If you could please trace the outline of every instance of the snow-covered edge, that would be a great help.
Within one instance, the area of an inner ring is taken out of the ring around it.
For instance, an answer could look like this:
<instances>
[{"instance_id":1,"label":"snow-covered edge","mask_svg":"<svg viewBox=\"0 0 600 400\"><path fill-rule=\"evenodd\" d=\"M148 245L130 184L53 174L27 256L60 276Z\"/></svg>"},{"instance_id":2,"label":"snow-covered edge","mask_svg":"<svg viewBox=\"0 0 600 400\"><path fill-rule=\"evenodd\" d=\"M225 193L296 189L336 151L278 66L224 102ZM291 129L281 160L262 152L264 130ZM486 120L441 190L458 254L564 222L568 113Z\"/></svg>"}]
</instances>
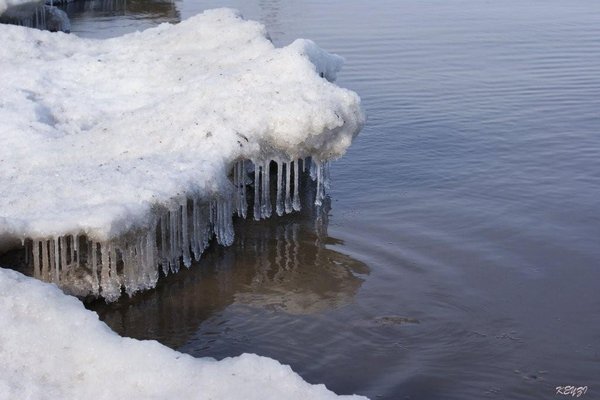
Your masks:
<instances>
[{"instance_id":1,"label":"snow-covered edge","mask_svg":"<svg viewBox=\"0 0 600 400\"><path fill-rule=\"evenodd\" d=\"M250 354L218 361L208 358L199 359L170 349L154 341L143 341L120 337L99 320L96 313L86 310L80 301L63 293L53 285L41 282L10 270L0 268L0 369L0 400L19 399L98 399L204 399L223 400L333 399L339 397L322 385L310 385L288 367L272 359ZM365 399L359 396L341 396L338 398Z\"/></svg>"}]
</instances>

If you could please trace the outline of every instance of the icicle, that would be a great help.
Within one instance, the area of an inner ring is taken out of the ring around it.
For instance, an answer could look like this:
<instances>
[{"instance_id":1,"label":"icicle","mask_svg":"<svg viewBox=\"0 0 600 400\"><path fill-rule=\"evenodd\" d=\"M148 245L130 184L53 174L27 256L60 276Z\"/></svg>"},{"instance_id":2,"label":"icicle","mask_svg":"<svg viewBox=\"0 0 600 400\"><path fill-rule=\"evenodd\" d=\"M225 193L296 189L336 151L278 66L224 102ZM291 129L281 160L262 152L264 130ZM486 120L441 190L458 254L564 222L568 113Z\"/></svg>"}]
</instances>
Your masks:
<instances>
[{"instance_id":1,"label":"icicle","mask_svg":"<svg viewBox=\"0 0 600 400\"><path fill-rule=\"evenodd\" d=\"M183 263L188 269L191 265L190 244L189 235L188 212L187 201L186 198L181 206L182 214L182 224L181 228L182 234L182 249Z\"/></svg>"},{"instance_id":2,"label":"icicle","mask_svg":"<svg viewBox=\"0 0 600 400\"><path fill-rule=\"evenodd\" d=\"M224 242L227 247L233 244L234 238L233 218L232 220L233 213L231 201L227 200L225 203L226 207L225 206L224 222L225 240Z\"/></svg>"},{"instance_id":3,"label":"icicle","mask_svg":"<svg viewBox=\"0 0 600 400\"><path fill-rule=\"evenodd\" d=\"M79 236L75 234L74 239L75 241L74 248L76 259L76 264L78 267L81 266L80 254L79 245Z\"/></svg>"},{"instance_id":4,"label":"icicle","mask_svg":"<svg viewBox=\"0 0 600 400\"><path fill-rule=\"evenodd\" d=\"M70 252L70 265L73 267L77 267L77 265L75 263L75 237L74 235L70 235L70 244L69 248Z\"/></svg>"},{"instance_id":5,"label":"icicle","mask_svg":"<svg viewBox=\"0 0 600 400\"><path fill-rule=\"evenodd\" d=\"M272 213L271 201L270 196L270 161L268 160L264 162L262 172L262 195L261 214L261 218L269 218Z\"/></svg>"},{"instance_id":6,"label":"icicle","mask_svg":"<svg viewBox=\"0 0 600 400\"><path fill-rule=\"evenodd\" d=\"M137 290L138 286L139 275L139 271L133 259L132 254L132 247L133 247L131 243L126 243L125 247L121 249L121 254L127 273L124 275L128 278L125 282L125 291L130 298Z\"/></svg>"},{"instance_id":7,"label":"icicle","mask_svg":"<svg viewBox=\"0 0 600 400\"><path fill-rule=\"evenodd\" d=\"M323 171L323 186L326 193L326 190L330 189L330 163L326 161L322 163L324 168Z\"/></svg>"},{"instance_id":8,"label":"icicle","mask_svg":"<svg viewBox=\"0 0 600 400\"><path fill-rule=\"evenodd\" d=\"M42 272L41 274L42 280L47 281L49 280L49 269L50 265L49 260L49 241L43 241L41 242L42 248L42 263L41 261L42 268Z\"/></svg>"},{"instance_id":9,"label":"icicle","mask_svg":"<svg viewBox=\"0 0 600 400\"><path fill-rule=\"evenodd\" d=\"M139 273L142 278L141 282L139 284L139 290L150 288L149 284L150 276L150 270L147 264L147 257L146 250L147 246L146 241L146 237L145 235L138 238L135 248L135 256L137 264L139 269Z\"/></svg>"},{"instance_id":10,"label":"icicle","mask_svg":"<svg viewBox=\"0 0 600 400\"><path fill-rule=\"evenodd\" d=\"M97 295L100 290L100 285L102 288L102 296L107 299L107 292L111 286L110 278L111 268L111 261L108 246L106 243L100 243L100 274L98 274L98 264L97 260L98 254L98 244L91 241L93 255L92 258L92 292Z\"/></svg>"},{"instance_id":11,"label":"icicle","mask_svg":"<svg viewBox=\"0 0 600 400\"><path fill-rule=\"evenodd\" d=\"M257 221L261 219L261 214L260 181L260 171L261 167L256 162L254 172L255 177L254 182L254 208L253 212L254 218Z\"/></svg>"},{"instance_id":12,"label":"icicle","mask_svg":"<svg viewBox=\"0 0 600 400\"><path fill-rule=\"evenodd\" d=\"M25 265L29 266L30 265L32 261L31 260L32 247L28 238L26 241L24 237L22 240L22 245L24 246L25 250Z\"/></svg>"},{"instance_id":13,"label":"icicle","mask_svg":"<svg viewBox=\"0 0 600 400\"><path fill-rule=\"evenodd\" d=\"M117 252L117 248L111 244L106 245L110 260L109 279L110 288L110 292L112 300L108 301L113 301L117 299L121 294L121 289L122 283L121 279L118 274L118 269L117 265L118 263Z\"/></svg>"},{"instance_id":14,"label":"icicle","mask_svg":"<svg viewBox=\"0 0 600 400\"><path fill-rule=\"evenodd\" d=\"M310 178L314 181L316 181L318 177L317 164L318 162L312 159L309 159L308 164L309 162L309 166Z\"/></svg>"},{"instance_id":15,"label":"icicle","mask_svg":"<svg viewBox=\"0 0 600 400\"><path fill-rule=\"evenodd\" d=\"M234 205L236 209L236 212L239 208L240 202L239 203L240 197L239 192L238 187L239 189L239 162L234 162L233 165L232 177L234 190L233 195Z\"/></svg>"},{"instance_id":16,"label":"icicle","mask_svg":"<svg viewBox=\"0 0 600 400\"><path fill-rule=\"evenodd\" d=\"M291 213L292 211L291 192L291 171L292 163L291 161L287 163L284 163L285 167L285 201L284 199L285 205L285 212L287 213Z\"/></svg>"},{"instance_id":17,"label":"icicle","mask_svg":"<svg viewBox=\"0 0 600 400\"><path fill-rule=\"evenodd\" d=\"M246 179L245 160L241 160L239 167L239 179L240 201L241 217L246 218L248 203L247 205L246 186Z\"/></svg>"},{"instance_id":18,"label":"icicle","mask_svg":"<svg viewBox=\"0 0 600 400\"><path fill-rule=\"evenodd\" d=\"M60 251L61 269L63 272L67 270L67 236L59 237Z\"/></svg>"},{"instance_id":19,"label":"icicle","mask_svg":"<svg viewBox=\"0 0 600 400\"><path fill-rule=\"evenodd\" d=\"M101 251L100 271L98 271L97 244L92 241L88 241L88 266L91 271L91 282L92 288L91 290L94 295L98 295L101 285L102 287L102 295L106 298L104 291L107 286L107 280L104 276L108 277L109 267L108 255L103 247Z\"/></svg>"},{"instance_id":20,"label":"icicle","mask_svg":"<svg viewBox=\"0 0 600 400\"><path fill-rule=\"evenodd\" d=\"M156 229L151 229L146 238L146 247L145 251L146 255L146 263L148 271L148 288L155 287L158 279L158 266L157 259L156 236Z\"/></svg>"},{"instance_id":21,"label":"icicle","mask_svg":"<svg viewBox=\"0 0 600 400\"><path fill-rule=\"evenodd\" d=\"M225 202L222 200L217 202L217 214L216 218L217 230L216 234L218 243L224 246L226 241L225 232Z\"/></svg>"},{"instance_id":22,"label":"icicle","mask_svg":"<svg viewBox=\"0 0 600 400\"><path fill-rule=\"evenodd\" d=\"M132 296L136 289L136 274L135 265L131 262L130 257L130 245L126 243L125 248L121 248L121 254L123 261L124 268L123 271L123 283L125 288L125 292L130 296ZM111 264L113 259L117 260L115 255L115 257L112 256L117 253L111 248Z\"/></svg>"},{"instance_id":23,"label":"icicle","mask_svg":"<svg viewBox=\"0 0 600 400\"><path fill-rule=\"evenodd\" d=\"M278 216L282 216L284 211L283 196L283 190L282 186L283 180L283 163L277 160L277 180L276 203L276 212Z\"/></svg>"},{"instance_id":24,"label":"icicle","mask_svg":"<svg viewBox=\"0 0 600 400\"><path fill-rule=\"evenodd\" d=\"M170 252L169 257L170 271L176 273L179 269L178 255L179 255L177 243L178 240L177 235L178 231L177 227L178 223L178 214L176 210L174 210L169 213L170 231Z\"/></svg>"},{"instance_id":25,"label":"icicle","mask_svg":"<svg viewBox=\"0 0 600 400\"><path fill-rule=\"evenodd\" d=\"M324 171L323 164L318 161L313 163L316 165L315 171L316 169L315 176L316 174L317 187L315 201L315 205L320 206L322 205L322 201L324 198Z\"/></svg>"},{"instance_id":26,"label":"icicle","mask_svg":"<svg viewBox=\"0 0 600 400\"><path fill-rule=\"evenodd\" d=\"M199 259L199 233L198 212L199 214L198 205L198 201L195 197L192 200L192 230L191 247L193 256L196 261L200 260Z\"/></svg>"},{"instance_id":27,"label":"icicle","mask_svg":"<svg viewBox=\"0 0 600 400\"><path fill-rule=\"evenodd\" d=\"M58 237L53 240L54 244L54 248L55 270L55 282L58 284L60 281L61 260L60 253L60 237Z\"/></svg>"},{"instance_id":28,"label":"icicle","mask_svg":"<svg viewBox=\"0 0 600 400\"><path fill-rule=\"evenodd\" d=\"M212 232L218 239L219 235L218 230L219 230L218 221L218 206L216 202L216 200L212 200L209 204L209 220L210 226L212 230Z\"/></svg>"},{"instance_id":29,"label":"icicle","mask_svg":"<svg viewBox=\"0 0 600 400\"><path fill-rule=\"evenodd\" d=\"M234 205L236 214L241 217L245 218L246 216L247 203L246 200L246 189L244 160L234 163Z\"/></svg>"},{"instance_id":30,"label":"icicle","mask_svg":"<svg viewBox=\"0 0 600 400\"><path fill-rule=\"evenodd\" d=\"M161 234L160 237L160 252L159 252L161 267L162 265L162 270L165 276L168 274L167 239L167 225L166 220L167 216L165 212L160 218L160 230Z\"/></svg>"},{"instance_id":31,"label":"icicle","mask_svg":"<svg viewBox=\"0 0 600 400\"><path fill-rule=\"evenodd\" d=\"M208 247L210 239L212 234L211 225L211 210L210 205L203 205L200 210L200 217L199 221L200 225L201 242L201 253Z\"/></svg>"},{"instance_id":32,"label":"icicle","mask_svg":"<svg viewBox=\"0 0 600 400\"><path fill-rule=\"evenodd\" d=\"M40 241L36 240L33 240L32 248L33 268L34 277L39 278L41 278L40 251Z\"/></svg>"},{"instance_id":33,"label":"icicle","mask_svg":"<svg viewBox=\"0 0 600 400\"><path fill-rule=\"evenodd\" d=\"M49 247L50 255L49 253L50 264L49 273L50 271L52 281L55 282L59 282L56 278L56 274L57 268L56 261L57 253L55 245L56 240L52 238L49 242Z\"/></svg>"},{"instance_id":34,"label":"icicle","mask_svg":"<svg viewBox=\"0 0 600 400\"><path fill-rule=\"evenodd\" d=\"M299 174L299 167L298 162L299 164L300 160L296 160L295 162L294 160L294 179L293 200L293 209L296 211L300 211L301 207L301 205L299 195L299 181L300 183Z\"/></svg>"},{"instance_id":35,"label":"icicle","mask_svg":"<svg viewBox=\"0 0 600 400\"><path fill-rule=\"evenodd\" d=\"M181 211L181 206L177 206L175 213L174 223L175 229L175 240L174 263L177 264L177 272L180 266L179 264L179 260L182 255L182 234L181 230L182 226L181 219L182 209Z\"/></svg>"},{"instance_id":36,"label":"icicle","mask_svg":"<svg viewBox=\"0 0 600 400\"><path fill-rule=\"evenodd\" d=\"M231 199L220 199L215 202L215 209L214 232L217 238L217 242L222 245L227 246L231 245L233 243L234 235L232 217L233 213Z\"/></svg>"}]
</instances>

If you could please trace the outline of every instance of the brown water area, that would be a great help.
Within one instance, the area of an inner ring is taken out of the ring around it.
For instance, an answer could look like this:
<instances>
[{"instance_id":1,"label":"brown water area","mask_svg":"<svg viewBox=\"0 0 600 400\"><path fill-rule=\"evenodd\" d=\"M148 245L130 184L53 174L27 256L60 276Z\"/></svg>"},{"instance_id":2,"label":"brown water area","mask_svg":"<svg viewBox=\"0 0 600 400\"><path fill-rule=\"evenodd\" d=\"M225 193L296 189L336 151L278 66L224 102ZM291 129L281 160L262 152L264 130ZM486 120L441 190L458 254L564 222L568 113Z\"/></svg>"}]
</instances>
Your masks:
<instances>
[{"instance_id":1,"label":"brown water area","mask_svg":"<svg viewBox=\"0 0 600 400\"><path fill-rule=\"evenodd\" d=\"M248 309L255 308L270 312L279 312L291 315L312 315L339 308L351 303L369 270L365 264L341 253L327 248L327 244L333 244L337 240L325 235L326 224L322 219L315 220L309 211L290 216L277 217L264 221L237 220L235 226L236 240L231 247L223 247L213 243L205 253L201 261L193 264L190 269L184 269L159 281L158 287L151 292L137 295L130 299L126 298L114 304L107 304L101 301L89 304L108 325L121 335L144 339L156 339L175 349L185 345L205 321L231 306L240 306Z\"/></svg>"}]
</instances>

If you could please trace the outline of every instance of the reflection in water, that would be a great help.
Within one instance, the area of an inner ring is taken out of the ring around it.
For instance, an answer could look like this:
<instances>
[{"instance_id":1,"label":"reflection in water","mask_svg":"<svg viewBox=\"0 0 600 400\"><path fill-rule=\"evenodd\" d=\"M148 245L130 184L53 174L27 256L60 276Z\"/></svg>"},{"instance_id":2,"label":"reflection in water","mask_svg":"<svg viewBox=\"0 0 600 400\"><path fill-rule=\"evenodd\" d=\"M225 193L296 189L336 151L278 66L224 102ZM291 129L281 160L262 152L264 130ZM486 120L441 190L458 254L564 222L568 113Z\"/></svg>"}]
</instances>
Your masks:
<instances>
[{"instance_id":1,"label":"reflection in water","mask_svg":"<svg viewBox=\"0 0 600 400\"><path fill-rule=\"evenodd\" d=\"M70 2L61 5L61 8L71 15L76 14L77 17L83 17L88 18L119 15L129 15L133 18L143 19L152 16L156 18L161 18L175 22L179 17L173 1L169 0L86 0Z\"/></svg>"},{"instance_id":2,"label":"reflection in water","mask_svg":"<svg viewBox=\"0 0 600 400\"><path fill-rule=\"evenodd\" d=\"M280 0L260 0L259 4L261 11L261 15L260 20L265 26L270 35L275 36L280 36L283 32L280 17Z\"/></svg>"},{"instance_id":3,"label":"reflection in water","mask_svg":"<svg viewBox=\"0 0 600 400\"><path fill-rule=\"evenodd\" d=\"M32 0L29 2L10 6L5 10L0 12L0 24L10 24L51 31L52 32L70 32L70 23L66 14L57 8L47 5L42 2Z\"/></svg>"},{"instance_id":4,"label":"reflection in water","mask_svg":"<svg viewBox=\"0 0 600 400\"><path fill-rule=\"evenodd\" d=\"M233 304L298 315L316 313L337 308L352 301L363 281L360 275L369 273L369 268L362 263L326 247L340 242L326 235L327 221L327 206L319 211L305 206L303 213L256 222L248 220L237 220L234 245L226 248L214 245L208 249L203 259L188 270L183 270L162 280L155 290L109 305L99 301L90 305L110 327L122 335L143 339L156 339L174 348L184 345L204 321Z\"/></svg>"},{"instance_id":5,"label":"reflection in water","mask_svg":"<svg viewBox=\"0 0 600 400\"><path fill-rule=\"evenodd\" d=\"M96 38L105 37L114 37L137 30L143 30L165 22L176 23L180 21L180 15L173 0L84 0L65 3L59 7L67 13L71 20L72 31L79 36L88 36ZM94 21L92 30L90 31L90 21Z\"/></svg>"}]
</instances>

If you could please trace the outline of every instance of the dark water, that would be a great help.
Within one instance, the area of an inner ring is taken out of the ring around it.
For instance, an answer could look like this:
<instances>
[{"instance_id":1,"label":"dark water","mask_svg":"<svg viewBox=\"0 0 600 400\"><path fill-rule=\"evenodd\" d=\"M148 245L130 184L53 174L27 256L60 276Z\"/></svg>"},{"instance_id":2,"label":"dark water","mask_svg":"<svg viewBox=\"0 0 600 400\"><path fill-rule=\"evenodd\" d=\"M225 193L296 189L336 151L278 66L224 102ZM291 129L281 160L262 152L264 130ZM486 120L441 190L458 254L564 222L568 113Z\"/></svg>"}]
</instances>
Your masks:
<instances>
[{"instance_id":1,"label":"dark water","mask_svg":"<svg viewBox=\"0 0 600 400\"><path fill-rule=\"evenodd\" d=\"M239 243L229 249L215 248L201 264L162 283L157 290L111 307L96 306L99 313L120 334L154 339L195 356L225 357L251 351L289 364L309 382L322 382L337 393L357 393L384 399L556 399L555 386L589 386L585 398L600 398L600 79L600 3L593 1L486 1L482 0L342 1L130 1L120 3L95 1L71 6L73 33L101 38L187 17L207 8L226 5L240 9L246 17L265 22L276 44L283 45L298 37L311 38L324 48L348 58L338 83L360 93L370 121L345 157L333 164L330 219L320 222L308 213L258 224L237 225Z\"/></svg>"}]
</instances>

